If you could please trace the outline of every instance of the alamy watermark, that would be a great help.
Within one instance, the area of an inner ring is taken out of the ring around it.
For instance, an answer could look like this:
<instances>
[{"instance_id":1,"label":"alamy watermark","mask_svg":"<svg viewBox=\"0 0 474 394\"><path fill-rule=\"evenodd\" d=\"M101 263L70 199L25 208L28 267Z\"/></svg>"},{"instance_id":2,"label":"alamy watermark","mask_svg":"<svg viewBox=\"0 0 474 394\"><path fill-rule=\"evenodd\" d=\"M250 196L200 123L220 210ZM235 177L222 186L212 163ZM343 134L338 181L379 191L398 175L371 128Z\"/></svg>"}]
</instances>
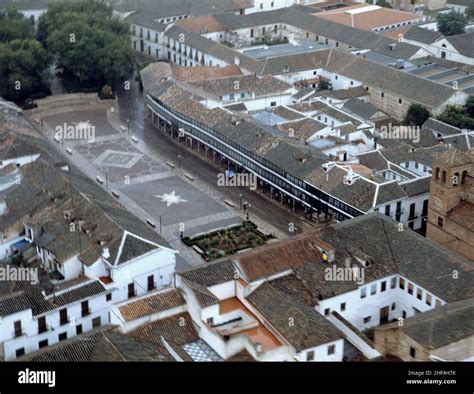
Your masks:
<instances>
[{"instance_id":1,"label":"alamy watermark","mask_svg":"<svg viewBox=\"0 0 474 394\"><path fill-rule=\"evenodd\" d=\"M414 143L420 143L420 136L421 130L420 126L404 126L392 125L392 123L387 124L389 125L384 125L380 127L379 132L379 137L382 139L405 140L410 140Z\"/></svg>"},{"instance_id":2,"label":"alamy watermark","mask_svg":"<svg viewBox=\"0 0 474 394\"><path fill-rule=\"evenodd\" d=\"M28 282L33 285L39 284L39 272L38 268L19 267L11 265L6 265L4 266L0 266L0 282Z\"/></svg>"},{"instance_id":3,"label":"alamy watermark","mask_svg":"<svg viewBox=\"0 0 474 394\"><path fill-rule=\"evenodd\" d=\"M217 186L224 187L247 187L254 192L257 188L258 183L256 175L251 173L235 173L228 169L225 173L219 173L217 177Z\"/></svg>"},{"instance_id":4,"label":"alamy watermark","mask_svg":"<svg viewBox=\"0 0 474 394\"><path fill-rule=\"evenodd\" d=\"M95 142L96 133L95 128L88 120L84 122L80 122L73 124L64 123L64 124L56 126L55 131L55 138L59 140L85 140L90 143Z\"/></svg>"},{"instance_id":5,"label":"alamy watermark","mask_svg":"<svg viewBox=\"0 0 474 394\"><path fill-rule=\"evenodd\" d=\"M335 264L330 267L325 267L325 281L346 282L355 282L360 286L365 283L365 269L362 267L337 267Z\"/></svg>"}]
</instances>

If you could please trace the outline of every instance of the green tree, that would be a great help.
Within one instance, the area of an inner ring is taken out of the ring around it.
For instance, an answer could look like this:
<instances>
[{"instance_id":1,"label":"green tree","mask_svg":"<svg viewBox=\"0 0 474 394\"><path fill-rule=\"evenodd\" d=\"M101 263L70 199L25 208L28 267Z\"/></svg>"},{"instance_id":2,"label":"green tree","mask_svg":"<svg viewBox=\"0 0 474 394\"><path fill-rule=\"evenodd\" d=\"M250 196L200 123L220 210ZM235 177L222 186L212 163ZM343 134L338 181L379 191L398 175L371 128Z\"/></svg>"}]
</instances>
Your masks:
<instances>
[{"instance_id":1,"label":"green tree","mask_svg":"<svg viewBox=\"0 0 474 394\"><path fill-rule=\"evenodd\" d=\"M418 104L412 104L408 109L407 113L403 122L404 125L411 126L419 126L423 125L430 116L430 114L428 110L422 106Z\"/></svg>"},{"instance_id":2,"label":"green tree","mask_svg":"<svg viewBox=\"0 0 474 394\"><path fill-rule=\"evenodd\" d=\"M474 118L474 95L470 95L467 101L465 106L466 108L467 115L471 117L472 118Z\"/></svg>"},{"instance_id":3,"label":"green tree","mask_svg":"<svg viewBox=\"0 0 474 394\"><path fill-rule=\"evenodd\" d=\"M0 81L0 95L9 100L17 102L21 102L28 98L32 95L41 91L47 90L46 83L48 80L48 72L47 70L50 60L45 50L37 40L31 39L27 40L14 40L10 42L0 44Z\"/></svg>"},{"instance_id":4,"label":"green tree","mask_svg":"<svg viewBox=\"0 0 474 394\"><path fill-rule=\"evenodd\" d=\"M474 0L471 0L467 8L466 13L468 18L474 18Z\"/></svg>"},{"instance_id":5,"label":"green tree","mask_svg":"<svg viewBox=\"0 0 474 394\"><path fill-rule=\"evenodd\" d=\"M467 22L467 19L463 15L453 11L449 13L445 14L439 14L438 19L437 26L439 31L445 36L460 34L464 33Z\"/></svg>"},{"instance_id":6,"label":"green tree","mask_svg":"<svg viewBox=\"0 0 474 394\"><path fill-rule=\"evenodd\" d=\"M473 110L473 102L474 100L471 95L468 101L465 106L451 105L446 107L445 111L439 116L438 115L438 120L449 124L456 127L464 129L474 129L474 117L472 116Z\"/></svg>"},{"instance_id":7,"label":"green tree","mask_svg":"<svg viewBox=\"0 0 474 394\"><path fill-rule=\"evenodd\" d=\"M99 89L106 84L110 84L113 88L118 83L128 78L133 70L134 62L133 52L130 46L128 25L112 15L111 9L105 5L92 0L78 0L72 3L62 1L52 4L48 12L40 18L38 30L38 37L56 58L58 68L64 69L64 76L76 78L82 87L89 87L93 86Z\"/></svg>"},{"instance_id":8,"label":"green tree","mask_svg":"<svg viewBox=\"0 0 474 394\"><path fill-rule=\"evenodd\" d=\"M23 15L12 5L7 7L5 11L0 12L0 42L8 42L17 39L26 39L33 38L33 27L30 21L23 17Z\"/></svg>"},{"instance_id":9,"label":"green tree","mask_svg":"<svg viewBox=\"0 0 474 394\"><path fill-rule=\"evenodd\" d=\"M318 87L318 91L332 90L332 86L331 82L323 79L319 81Z\"/></svg>"}]
</instances>

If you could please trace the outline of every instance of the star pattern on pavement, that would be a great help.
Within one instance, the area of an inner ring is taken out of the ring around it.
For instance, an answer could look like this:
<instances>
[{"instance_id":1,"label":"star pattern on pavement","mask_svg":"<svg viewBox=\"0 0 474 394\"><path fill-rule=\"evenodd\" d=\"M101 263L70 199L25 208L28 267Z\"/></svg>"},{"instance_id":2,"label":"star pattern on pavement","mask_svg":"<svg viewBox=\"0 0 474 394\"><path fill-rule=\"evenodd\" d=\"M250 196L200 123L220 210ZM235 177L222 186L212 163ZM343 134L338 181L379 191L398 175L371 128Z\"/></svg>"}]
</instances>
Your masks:
<instances>
[{"instance_id":1,"label":"star pattern on pavement","mask_svg":"<svg viewBox=\"0 0 474 394\"><path fill-rule=\"evenodd\" d=\"M172 193L164 193L161 195L155 195L155 197L160 198L162 202L166 202L167 206L167 208L174 204L178 204L182 202L188 202L187 200L180 198L182 197L178 195L177 196L175 191L170 192Z\"/></svg>"}]
</instances>

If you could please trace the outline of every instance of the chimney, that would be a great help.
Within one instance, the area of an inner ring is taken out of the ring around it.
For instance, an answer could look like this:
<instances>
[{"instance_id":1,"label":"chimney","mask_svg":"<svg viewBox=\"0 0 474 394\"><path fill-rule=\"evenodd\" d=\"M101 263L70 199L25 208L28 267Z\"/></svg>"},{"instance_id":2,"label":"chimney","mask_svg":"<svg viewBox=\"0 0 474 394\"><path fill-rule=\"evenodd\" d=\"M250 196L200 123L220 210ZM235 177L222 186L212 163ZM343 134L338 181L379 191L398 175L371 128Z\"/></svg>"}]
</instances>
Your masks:
<instances>
[{"instance_id":1,"label":"chimney","mask_svg":"<svg viewBox=\"0 0 474 394\"><path fill-rule=\"evenodd\" d=\"M236 66L240 66L240 58L239 56L235 56L234 61L234 63Z\"/></svg>"},{"instance_id":2,"label":"chimney","mask_svg":"<svg viewBox=\"0 0 474 394\"><path fill-rule=\"evenodd\" d=\"M110 254L108 246L104 245L102 247L102 256L105 260L106 259L110 258Z\"/></svg>"}]
</instances>

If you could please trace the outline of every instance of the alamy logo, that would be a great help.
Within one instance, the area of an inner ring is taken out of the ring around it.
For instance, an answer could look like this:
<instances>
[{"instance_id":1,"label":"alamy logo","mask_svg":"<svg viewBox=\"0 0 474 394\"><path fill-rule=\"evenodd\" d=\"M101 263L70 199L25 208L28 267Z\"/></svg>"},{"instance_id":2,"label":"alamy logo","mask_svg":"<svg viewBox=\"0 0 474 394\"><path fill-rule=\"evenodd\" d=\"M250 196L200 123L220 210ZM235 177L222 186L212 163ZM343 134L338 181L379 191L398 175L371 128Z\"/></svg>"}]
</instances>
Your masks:
<instances>
[{"instance_id":1,"label":"alamy logo","mask_svg":"<svg viewBox=\"0 0 474 394\"><path fill-rule=\"evenodd\" d=\"M0 267L0 281L2 282L6 281L11 282L28 282L34 285L39 284L39 274L37 268L32 268L18 267L10 265Z\"/></svg>"},{"instance_id":2,"label":"alamy logo","mask_svg":"<svg viewBox=\"0 0 474 394\"><path fill-rule=\"evenodd\" d=\"M415 143L420 143L420 138L421 128L418 126L402 126L392 125L390 122L388 125L384 125L380 127L379 134L381 139L406 140L410 140Z\"/></svg>"},{"instance_id":3,"label":"alamy logo","mask_svg":"<svg viewBox=\"0 0 474 394\"><path fill-rule=\"evenodd\" d=\"M359 286L365 284L365 272L364 268L358 267L337 267L335 264L330 267L325 267L325 280L328 281L335 281L335 282L339 281L350 282L352 281L358 284Z\"/></svg>"},{"instance_id":4,"label":"alamy logo","mask_svg":"<svg viewBox=\"0 0 474 394\"><path fill-rule=\"evenodd\" d=\"M19 371L18 376L18 384L45 384L49 387L55 387L55 377L56 371L30 371L28 367L23 371Z\"/></svg>"},{"instance_id":5,"label":"alamy logo","mask_svg":"<svg viewBox=\"0 0 474 394\"><path fill-rule=\"evenodd\" d=\"M90 143L93 143L95 140L95 126L90 123L90 121L83 122L79 122L74 124L63 123L65 124L56 126L55 131L55 138L59 140L85 140Z\"/></svg>"},{"instance_id":6,"label":"alamy logo","mask_svg":"<svg viewBox=\"0 0 474 394\"><path fill-rule=\"evenodd\" d=\"M257 188L257 175L250 173L235 173L228 169L225 173L219 173L217 177L217 185L221 187L247 187L254 192Z\"/></svg>"}]
</instances>

